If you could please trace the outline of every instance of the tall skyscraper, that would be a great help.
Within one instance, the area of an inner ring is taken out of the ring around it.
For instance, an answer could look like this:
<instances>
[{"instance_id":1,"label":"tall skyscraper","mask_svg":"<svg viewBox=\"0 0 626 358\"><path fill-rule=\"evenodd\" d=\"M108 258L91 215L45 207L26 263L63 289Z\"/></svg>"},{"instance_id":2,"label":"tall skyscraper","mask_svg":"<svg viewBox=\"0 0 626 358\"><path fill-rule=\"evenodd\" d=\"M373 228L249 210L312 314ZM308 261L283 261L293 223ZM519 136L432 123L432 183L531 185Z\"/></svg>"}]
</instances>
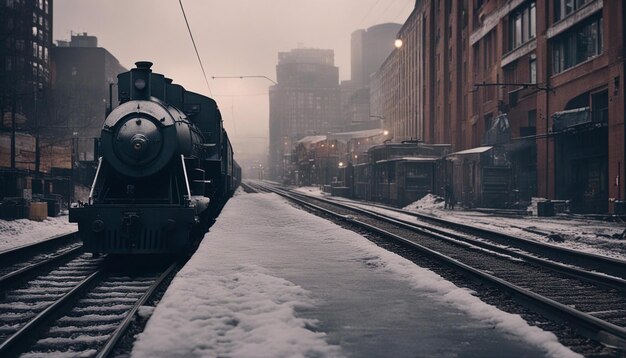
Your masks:
<instances>
[{"instance_id":1,"label":"tall skyscraper","mask_svg":"<svg viewBox=\"0 0 626 358\"><path fill-rule=\"evenodd\" d=\"M403 25L394 23L384 23L365 29L355 30L351 36L351 80L341 82L341 113L345 131L362 130L380 127L381 113L370 110L370 77L377 72L385 60L394 49L394 41Z\"/></svg>"},{"instance_id":2,"label":"tall skyscraper","mask_svg":"<svg viewBox=\"0 0 626 358\"><path fill-rule=\"evenodd\" d=\"M394 41L402 26L401 24L393 23L385 23L373 26L367 29L362 29L354 31L351 36L351 80L355 88L368 87L370 75L376 72L385 60L394 49Z\"/></svg>"},{"instance_id":3,"label":"tall skyscraper","mask_svg":"<svg viewBox=\"0 0 626 358\"><path fill-rule=\"evenodd\" d=\"M339 105L339 81L338 68L334 64L334 50L299 48L286 52L279 52L278 57L278 64L276 68L278 84L270 88L270 164L271 176L278 179L288 175L289 160L288 156L291 152L291 144L307 135L336 131L341 128Z\"/></svg>"},{"instance_id":4,"label":"tall skyscraper","mask_svg":"<svg viewBox=\"0 0 626 358\"><path fill-rule=\"evenodd\" d=\"M19 130L33 130L36 126L36 122L45 116L46 101L49 96L50 74L49 52L52 42L52 0L42 0L24 1L8 0L0 2L0 112L1 116L0 127L9 128L15 127Z\"/></svg>"}]
</instances>

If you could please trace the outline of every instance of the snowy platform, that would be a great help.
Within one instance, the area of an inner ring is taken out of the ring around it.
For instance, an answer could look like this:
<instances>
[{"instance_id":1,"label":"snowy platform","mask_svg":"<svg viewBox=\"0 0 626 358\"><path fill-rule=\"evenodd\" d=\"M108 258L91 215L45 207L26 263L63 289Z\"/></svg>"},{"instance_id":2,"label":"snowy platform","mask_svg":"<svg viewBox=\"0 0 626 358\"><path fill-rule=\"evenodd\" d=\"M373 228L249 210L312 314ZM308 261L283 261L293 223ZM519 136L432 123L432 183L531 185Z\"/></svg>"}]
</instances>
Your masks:
<instances>
[{"instance_id":1,"label":"snowy platform","mask_svg":"<svg viewBox=\"0 0 626 358\"><path fill-rule=\"evenodd\" d=\"M26 219L22 219L10 221L0 220L0 252L3 251L45 240L57 235L61 235L77 231L77 224L68 222L68 216L62 216L58 217L49 217L45 220L41 222L33 221Z\"/></svg>"},{"instance_id":2,"label":"snowy platform","mask_svg":"<svg viewBox=\"0 0 626 358\"><path fill-rule=\"evenodd\" d=\"M134 357L334 357L338 356L369 357L459 356L480 357L525 356L577 356L558 342L553 334L530 326L518 316L505 313L480 301L467 290L459 288L435 274L376 246L361 236L296 208L274 194L240 194L231 199L196 253L173 281L133 348Z\"/></svg>"}]
</instances>

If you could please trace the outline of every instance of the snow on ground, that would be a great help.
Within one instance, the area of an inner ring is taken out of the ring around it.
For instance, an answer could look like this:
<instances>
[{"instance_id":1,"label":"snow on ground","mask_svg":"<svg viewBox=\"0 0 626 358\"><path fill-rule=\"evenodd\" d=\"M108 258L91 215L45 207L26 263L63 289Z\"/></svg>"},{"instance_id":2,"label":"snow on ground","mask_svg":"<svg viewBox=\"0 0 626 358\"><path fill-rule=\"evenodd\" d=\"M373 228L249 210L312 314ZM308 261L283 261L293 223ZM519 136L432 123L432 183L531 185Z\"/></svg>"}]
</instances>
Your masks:
<instances>
[{"instance_id":1,"label":"snow on ground","mask_svg":"<svg viewBox=\"0 0 626 358\"><path fill-rule=\"evenodd\" d=\"M404 210L419 212L439 217L456 222L475 225L488 229L524 238L562 246L577 250L626 260L626 240L616 239L626 228L626 223L610 222L580 218L575 218L562 215L551 217L538 217L534 216L520 217L506 217L460 209L452 210L443 210L443 200L430 194L420 200L406 206ZM563 240L558 242L548 237L552 234L556 234Z\"/></svg>"},{"instance_id":2,"label":"snow on ground","mask_svg":"<svg viewBox=\"0 0 626 358\"><path fill-rule=\"evenodd\" d=\"M21 246L41 241L55 236L77 231L77 224L68 222L68 216L60 216L58 217L49 217L45 220L41 222L25 219L21 219L10 221L0 220L0 251L4 251Z\"/></svg>"},{"instance_id":3,"label":"snow on ground","mask_svg":"<svg viewBox=\"0 0 626 358\"><path fill-rule=\"evenodd\" d=\"M377 246L359 235L293 207L274 194L246 194L235 196L227 205L198 250L173 281L134 345L133 357L185 357L190 356L271 357L398 356L499 356L506 355L570 357L576 355L558 342L553 334L528 325L520 316L506 313L484 303L465 289L459 288L437 275Z\"/></svg>"},{"instance_id":4,"label":"snow on ground","mask_svg":"<svg viewBox=\"0 0 626 358\"><path fill-rule=\"evenodd\" d=\"M626 260L626 240L617 238L626 230L626 222L609 222L559 215L552 217L538 217L534 216L518 217L507 217L467 210L458 207L454 210L445 210L443 198L429 194L421 199L406 206L404 210L430 215L456 222L471 225L475 225L486 229L524 238L561 246L580 251ZM316 187L303 187L295 189L295 191L314 196L323 197L336 200L354 202L347 199L334 197L322 192ZM415 220L410 217L356 201L358 206L407 220ZM556 234L561 240L556 242L550 234Z\"/></svg>"}]
</instances>

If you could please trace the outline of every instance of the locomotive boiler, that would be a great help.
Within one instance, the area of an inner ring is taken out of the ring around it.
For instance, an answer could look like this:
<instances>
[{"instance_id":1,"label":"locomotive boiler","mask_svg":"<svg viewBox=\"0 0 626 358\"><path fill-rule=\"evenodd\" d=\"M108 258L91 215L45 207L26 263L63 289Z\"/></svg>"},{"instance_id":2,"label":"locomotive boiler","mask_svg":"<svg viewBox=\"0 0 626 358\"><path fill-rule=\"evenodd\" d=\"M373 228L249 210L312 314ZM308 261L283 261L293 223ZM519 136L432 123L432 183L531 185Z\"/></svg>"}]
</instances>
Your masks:
<instances>
[{"instance_id":1,"label":"locomotive boiler","mask_svg":"<svg viewBox=\"0 0 626 358\"><path fill-rule=\"evenodd\" d=\"M70 221L78 223L80 237L87 252L98 253L172 253L183 252L195 246L240 182L241 170L234 160L232 146L224 129L220 112L214 100L183 88L162 75L151 72L151 62L137 62L136 67L118 76L118 92L119 104L106 118L100 136L100 157L88 202L70 210Z\"/></svg>"}]
</instances>

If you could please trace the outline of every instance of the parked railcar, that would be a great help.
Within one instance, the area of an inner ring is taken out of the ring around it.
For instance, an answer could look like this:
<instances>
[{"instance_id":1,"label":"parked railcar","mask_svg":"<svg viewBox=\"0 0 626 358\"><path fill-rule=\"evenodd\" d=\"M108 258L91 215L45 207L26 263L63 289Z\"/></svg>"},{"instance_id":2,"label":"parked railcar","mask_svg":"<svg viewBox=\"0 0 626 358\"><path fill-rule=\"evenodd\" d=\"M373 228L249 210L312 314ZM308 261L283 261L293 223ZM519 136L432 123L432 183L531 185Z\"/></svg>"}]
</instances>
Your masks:
<instances>
[{"instance_id":1,"label":"parked railcar","mask_svg":"<svg viewBox=\"0 0 626 358\"><path fill-rule=\"evenodd\" d=\"M375 163L373 172L374 178L374 196L377 201L403 207L421 198L426 195L435 191L435 178L436 174L435 167L438 158L430 157L404 157L385 160Z\"/></svg>"},{"instance_id":2,"label":"parked railcar","mask_svg":"<svg viewBox=\"0 0 626 358\"><path fill-rule=\"evenodd\" d=\"M100 137L101 155L88 202L70 210L70 222L78 222L79 234L87 252L124 254L177 253L193 248L241 181L241 170L234 160L232 147L223 126L221 116L215 100L186 90L160 74L152 73L150 62L137 62L135 68L118 76L118 97L121 103L106 118Z\"/></svg>"},{"instance_id":3,"label":"parked railcar","mask_svg":"<svg viewBox=\"0 0 626 358\"><path fill-rule=\"evenodd\" d=\"M505 208L511 205L511 167L502 148L490 146L483 146L450 154L446 157L447 165L447 176L446 181L452 186L456 200L465 207Z\"/></svg>"}]
</instances>

